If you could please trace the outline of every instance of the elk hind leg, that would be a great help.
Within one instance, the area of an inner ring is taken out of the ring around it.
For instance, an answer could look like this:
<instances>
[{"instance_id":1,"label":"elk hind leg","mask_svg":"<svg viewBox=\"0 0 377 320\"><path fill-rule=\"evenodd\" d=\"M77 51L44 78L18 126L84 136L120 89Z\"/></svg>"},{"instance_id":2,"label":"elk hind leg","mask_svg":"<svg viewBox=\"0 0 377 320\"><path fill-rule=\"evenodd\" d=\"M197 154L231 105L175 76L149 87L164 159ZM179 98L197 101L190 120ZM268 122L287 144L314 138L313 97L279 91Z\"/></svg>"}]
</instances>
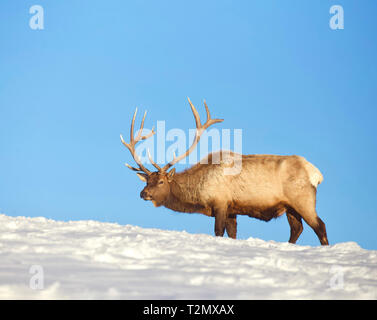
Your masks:
<instances>
[{"instance_id":1,"label":"elk hind leg","mask_svg":"<svg viewBox=\"0 0 377 320\"><path fill-rule=\"evenodd\" d=\"M324 223L318 216L316 210L316 189L312 186L308 187L308 188L301 190L300 194L296 193L295 196L295 201L292 201L291 204L293 208L315 232L322 246L323 245L329 245L327 237L326 227Z\"/></svg>"},{"instance_id":2,"label":"elk hind leg","mask_svg":"<svg viewBox=\"0 0 377 320\"><path fill-rule=\"evenodd\" d=\"M321 245L329 245L326 229L325 223L317 216L317 226L313 228L318 237L320 241Z\"/></svg>"},{"instance_id":3,"label":"elk hind leg","mask_svg":"<svg viewBox=\"0 0 377 320\"><path fill-rule=\"evenodd\" d=\"M322 246L323 245L327 245L329 244L327 236L326 227L324 223L318 216L315 210L308 210L302 209L299 211L297 210L307 224L313 229L317 236Z\"/></svg>"}]
</instances>

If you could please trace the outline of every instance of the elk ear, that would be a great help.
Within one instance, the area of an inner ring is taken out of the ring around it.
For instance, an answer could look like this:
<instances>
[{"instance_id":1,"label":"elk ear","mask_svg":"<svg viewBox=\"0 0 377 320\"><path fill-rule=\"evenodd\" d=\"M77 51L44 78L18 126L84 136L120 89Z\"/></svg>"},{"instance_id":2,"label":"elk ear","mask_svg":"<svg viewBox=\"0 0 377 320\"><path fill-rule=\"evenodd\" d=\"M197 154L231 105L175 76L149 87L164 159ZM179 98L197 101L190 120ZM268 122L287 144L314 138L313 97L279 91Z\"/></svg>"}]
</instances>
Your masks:
<instances>
[{"instance_id":1,"label":"elk ear","mask_svg":"<svg viewBox=\"0 0 377 320\"><path fill-rule=\"evenodd\" d=\"M148 175L144 173L136 173L140 180L144 181L142 182L147 182L147 179Z\"/></svg>"},{"instance_id":2,"label":"elk ear","mask_svg":"<svg viewBox=\"0 0 377 320\"><path fill-rule=\"evenodd\" d=\"M175 173L175 168L174 168L168 172L167 176L169 183L171 181Z\"/></svg>"}]
</instances>

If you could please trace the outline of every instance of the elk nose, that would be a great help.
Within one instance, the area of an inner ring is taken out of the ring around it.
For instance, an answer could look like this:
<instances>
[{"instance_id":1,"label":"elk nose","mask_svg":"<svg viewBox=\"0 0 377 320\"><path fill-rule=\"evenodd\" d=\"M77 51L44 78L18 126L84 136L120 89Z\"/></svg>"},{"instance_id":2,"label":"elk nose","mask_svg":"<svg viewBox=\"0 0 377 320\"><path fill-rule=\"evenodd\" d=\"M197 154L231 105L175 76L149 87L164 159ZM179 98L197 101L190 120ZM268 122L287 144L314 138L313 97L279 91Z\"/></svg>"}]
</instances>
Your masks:
<instances>
[{"instance_id":1,"label":"elk nose","mask_svg":"<svg viewBox=\"0 0 377 320\"><path fill-rule=\"evenodd\" d=\"M143 199L145 199L148 195L146 191L144 190L142 190L140 194L140 197Z\"/></svg>"}]
</instances>

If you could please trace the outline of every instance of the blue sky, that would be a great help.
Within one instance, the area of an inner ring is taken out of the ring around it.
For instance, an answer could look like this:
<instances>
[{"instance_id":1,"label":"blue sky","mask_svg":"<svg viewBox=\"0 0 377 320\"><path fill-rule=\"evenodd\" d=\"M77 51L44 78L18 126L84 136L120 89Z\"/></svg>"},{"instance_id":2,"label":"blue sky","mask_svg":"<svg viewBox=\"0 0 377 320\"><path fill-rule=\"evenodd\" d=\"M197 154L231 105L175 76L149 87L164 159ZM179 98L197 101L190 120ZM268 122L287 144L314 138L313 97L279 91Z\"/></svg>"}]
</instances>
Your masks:
<instances>
[{"instance_id":1,"label":"blue sky","mask_svg":"<svg viewBox=\"0 0 377 320\"><path fill-rule=\"evenodd\" d=\"M164 229L213 234L214 220L204 216L175 213L164 208L155 208L138 197L144 184L122 163L133 163L131 156L118 140L120 132L128 138L130 119L135 108L148 111L145 127L150 128L159 120L166 120L166 129L179 128L187 131L195 125L186 98L188 95L204 117L202 101L206 99L213 115L225 119L217 128L243 129L243 153L248 154L297 154L305 157L319 168L325 177L318 189L317 212L326 224L330 244L354 240L364 248L377 249L375 192L377 149L375 128L377 91L377 22L375 18L377 3L373 1L292 1L261 0L257 1L84 1L7 0L0 3L0 212L13 216L41 216L63 220L91 219ZM285 216L268 223L244 217L239 217L239 238L257 237L265 240L288 241L289 227ZM44 30L32 30L29 26L29 8L36 3L44 7ZM344 30L333 30L329 28L330 6L340 4L344 9ZM297 244L318 245L318 239L308 226L304 224L304 231ZM177 171L185 167L177 164Z\"/></svg>"}]
</instances>

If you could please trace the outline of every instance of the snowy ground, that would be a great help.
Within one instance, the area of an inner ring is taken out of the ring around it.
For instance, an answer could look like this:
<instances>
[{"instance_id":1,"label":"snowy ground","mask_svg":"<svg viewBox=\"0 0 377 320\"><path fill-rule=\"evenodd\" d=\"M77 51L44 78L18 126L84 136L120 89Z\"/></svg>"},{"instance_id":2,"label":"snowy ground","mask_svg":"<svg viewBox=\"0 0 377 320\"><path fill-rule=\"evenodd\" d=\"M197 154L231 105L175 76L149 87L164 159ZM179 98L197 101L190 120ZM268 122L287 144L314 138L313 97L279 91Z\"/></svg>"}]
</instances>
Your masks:
<instances>
[{"instance_id":1,"label":"snowy ground","mask_svg":"<svg viewBox=\"0 0 377 320\"><path fill-rule=\"evenodd\" d=\"M327 247L309 247L256 239L236 240L183 232L167 231L91 221L62 222L40 218L11 217L0 214L0 299L195 299L377 299L377 251L364 250L352 242L342 243Z\"/></svg>"}]
</instances>

